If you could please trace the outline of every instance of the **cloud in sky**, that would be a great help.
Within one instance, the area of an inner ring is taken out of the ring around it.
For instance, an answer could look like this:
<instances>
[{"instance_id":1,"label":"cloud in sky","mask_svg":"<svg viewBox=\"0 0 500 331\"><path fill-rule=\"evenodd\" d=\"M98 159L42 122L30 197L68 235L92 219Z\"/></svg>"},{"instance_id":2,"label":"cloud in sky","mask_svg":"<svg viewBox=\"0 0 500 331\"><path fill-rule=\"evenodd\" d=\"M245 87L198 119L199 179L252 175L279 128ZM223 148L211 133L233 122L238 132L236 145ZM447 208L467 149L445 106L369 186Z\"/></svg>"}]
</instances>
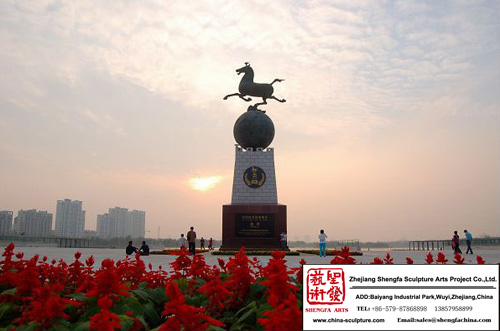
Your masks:
<instances>
[{"instance_id":1,"label":"cloud in sky","mask_svg":"<svg viewBox=\"0 0 500 331\"><path fill-rule=\"evenodd\" d=\"M182 210L164 210L155 183L183 183L194 174L203 177L217 174L230 179L233 173L232 124L247 105L237 98L222 102L223 95L235 92L240 78L234 70L249 60L256 71L256 82L270 82L275 78L287 79L275 85L275 94L288 100L286 104L270 103L267 109L277 128L275 142L276 154L293 157L282 161L307 168L304 155L337 163L339 145L363 152L370 145L374 154L388 162L399 154L403 160L418 154L425 169L432 169L440 159L450 165L471 158L479 159L477 167L492 169L499 164L497 154L471 148L445 156L422 149L437 138L436 146L453 146L464 131L471 140L498 150L498 127L490 124L498 120L500 76L499 57L499 3L494 1L397 1L192 1L106 2L44 1L22 2L1 0L0 41L0 160L2 181L10 184L0 191L1 208L29 208L39 203L34 196L26 200L14 185L36 186L35 191L49 190L45 210L70 193L87 204L90 225L95 223L95 215L113 204L132 204L131 208L146 209L152 228L164 221L163 216L194 218L208 214L211 220L204 230L219 238L220 204L229 201L231 182L225 179L203 199L183 190L184 206L196 203L200 210L184 216ZM309 213L307 207L329 199L330 187L321 187L321 179L333 175L327 166L310 178L318 195L313 201L287 194L295 189L278 179L290 177L291 167L277 165L278 186L291 208L290 227L302 232L299 224ZM116 193L120 186L111 180L106 182L106 194L99 194L100 204L92 195L89 184L99 186L99 181L77 181L81 190L61 184L57 172L67 179L90 174L122 174L123 178L148 178L134 182L128 194ZM484 232L498 232L499 206L486 207ZM386 189L388 200L401 195L394 184L385 186L380 182L374 186ZM359 175L379 160L365 157L354 173ZM379 209L374 217L379 220L394 217L391 208ZM393 172L407 175L417 170L405 162ZM329 206L322 206L318 216L324 222L331 211ZM167 184L164 198L183 188ZM438 199L430 193L413 196L419 201ZM407 148L391 149L393 141L408 141ZM368 238L371 234L351 229L346 234ZM402 210L423 218L424 214L407 205ZM444 182L453 178L444 167L439 174ZM484 194L499 198L495 188L484 188ZM356 190L344 205L352 204L362 192ZM376 235L380 239L396 239L399 233ZM352 221L364 222L367 216L358 214ZM494 170L481 176L498 177ZM438 236L448 236L448 229L442 229ZM344 150L341 157L351 159L348 151ZM183 230L174 226L173 237ZM133 204L140 199L145 207ZM443 131L450 133L441 141ZM138 197L134 191L150 197ZM99 204L99 210L88 202Z\"/></svg>"}]
</instances>

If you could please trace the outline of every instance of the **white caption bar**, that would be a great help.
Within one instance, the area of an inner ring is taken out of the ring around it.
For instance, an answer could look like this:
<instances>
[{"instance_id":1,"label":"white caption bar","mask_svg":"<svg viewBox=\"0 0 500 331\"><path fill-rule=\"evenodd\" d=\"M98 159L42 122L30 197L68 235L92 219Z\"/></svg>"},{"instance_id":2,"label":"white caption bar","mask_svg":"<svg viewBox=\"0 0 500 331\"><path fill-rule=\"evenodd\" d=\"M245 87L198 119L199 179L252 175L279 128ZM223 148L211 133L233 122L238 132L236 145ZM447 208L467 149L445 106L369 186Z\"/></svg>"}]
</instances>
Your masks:
<instances>
[{"instance_id":1,"label":"white caption bar","mask_svg":"<svg viewBox=\"0 0 500 331\"><path fill-rule=\"evenodd\" d=\"M499 330L499 275L500 265L303 265L303 330L421 330L425 329L440 330Z\"/></svg>"}]
</instances>

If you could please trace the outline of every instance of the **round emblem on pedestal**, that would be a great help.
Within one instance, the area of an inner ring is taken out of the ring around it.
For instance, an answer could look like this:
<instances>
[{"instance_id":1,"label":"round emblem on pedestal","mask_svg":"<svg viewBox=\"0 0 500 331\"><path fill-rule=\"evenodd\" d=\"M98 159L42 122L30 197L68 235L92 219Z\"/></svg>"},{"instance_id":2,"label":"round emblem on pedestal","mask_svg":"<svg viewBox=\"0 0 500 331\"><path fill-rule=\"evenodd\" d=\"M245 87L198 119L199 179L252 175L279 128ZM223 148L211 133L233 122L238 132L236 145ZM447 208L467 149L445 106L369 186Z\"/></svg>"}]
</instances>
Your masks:
<instances>
[{"instance_id":1,"label":"round emblem on pedestal","mask_svg":"<svg viewBox=\"0 0 500 331\"><path fill-rule=\"evenodd\" d=\"M244 172L243 179L246 185L251 188L258 188L264 185L266 179L266 175L264 171L259 167L255 166L251 166L253 167L250 167Z\"/></svg>"}]
</instances>

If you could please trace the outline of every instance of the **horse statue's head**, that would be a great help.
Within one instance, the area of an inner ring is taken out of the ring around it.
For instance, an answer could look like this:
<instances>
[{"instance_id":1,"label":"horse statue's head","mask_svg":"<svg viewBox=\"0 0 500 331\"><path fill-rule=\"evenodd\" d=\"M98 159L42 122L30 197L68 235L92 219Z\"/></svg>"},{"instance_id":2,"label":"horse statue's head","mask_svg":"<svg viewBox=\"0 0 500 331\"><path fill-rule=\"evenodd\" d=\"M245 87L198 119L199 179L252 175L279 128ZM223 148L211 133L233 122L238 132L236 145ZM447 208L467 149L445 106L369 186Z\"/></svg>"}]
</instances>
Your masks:
<instances>
[{"instance_id":1,"label":"horse statue's head","mask_svg":"<svg viewBox=\"0 0 500 331\"><path fill-rule=\"evenodd\" d=\"M236 71L238 75L242 73L246 74L249 73L253 74L253 70L250 65L250 63L246 62L245 61L245 66L236 70Z\"/></svg>"}]
</instances>

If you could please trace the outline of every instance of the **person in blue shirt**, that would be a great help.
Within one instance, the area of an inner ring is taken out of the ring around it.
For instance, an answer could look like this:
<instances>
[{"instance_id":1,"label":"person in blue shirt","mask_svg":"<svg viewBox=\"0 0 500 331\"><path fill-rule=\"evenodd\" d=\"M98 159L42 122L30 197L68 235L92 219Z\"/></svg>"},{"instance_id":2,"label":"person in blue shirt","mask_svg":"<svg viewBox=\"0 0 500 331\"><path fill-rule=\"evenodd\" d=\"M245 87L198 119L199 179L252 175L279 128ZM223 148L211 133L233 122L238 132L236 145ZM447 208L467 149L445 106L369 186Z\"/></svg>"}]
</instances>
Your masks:
<instances>
[{"instance_id":1,"label":"person in blue shirt","mask_svg":"<svg viewBox=\"0 0 500 331\"><path fill-rule=\"evenodd\" d=\"M319 236L318 234L319 242L319 256L322 257L326 257L326 241L327 235L325 234L323 229L321 229L320 232Z\"/></svg>"},{"instance_id":2,"label":"person in blue shirt","mask_svg":"<svg viewBox=\"0 0 500 331\"><path fill-rule=\"evenodd\" d=\"M467 247L466 255L470 251L471 254L473 254L473 252L471 248L472 236L472 234L466 230L464 230L465 235L466 239Z\"/></svg>"}]
</instances>

